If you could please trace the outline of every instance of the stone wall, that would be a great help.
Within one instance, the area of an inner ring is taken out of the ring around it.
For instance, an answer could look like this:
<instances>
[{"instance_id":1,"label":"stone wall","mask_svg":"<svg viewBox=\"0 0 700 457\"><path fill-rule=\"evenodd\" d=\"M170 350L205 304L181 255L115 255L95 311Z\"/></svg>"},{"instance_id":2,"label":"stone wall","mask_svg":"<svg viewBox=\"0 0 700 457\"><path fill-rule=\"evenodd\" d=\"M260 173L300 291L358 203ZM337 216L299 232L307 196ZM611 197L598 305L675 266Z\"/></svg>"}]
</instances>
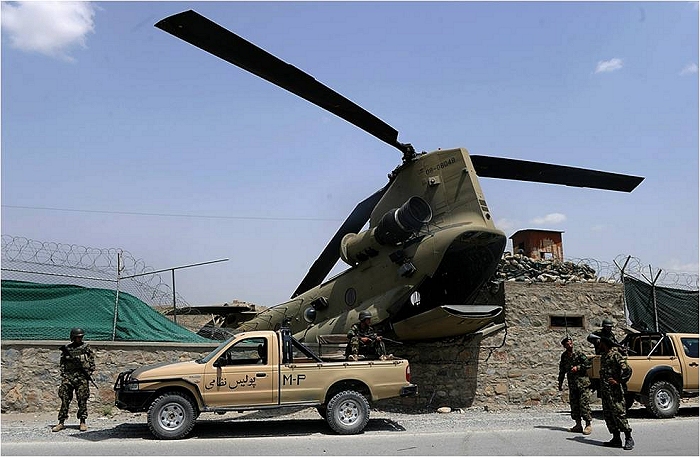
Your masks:
<instances>
[{"instance_id":1,"label":"stone wall","mask_svg":"<svg viewBox=\"0 0 700 457\"><path fill-rule=\"evenodd\" d=\"M417 397L389 400L377 405L384 408L416 411L433 410L444 405L452 408L483 407L518 404L529 405L561 403L562 395L557 389L558 360L562 350L559 342L567 329L550 326L550 316L579 317L582 326L568 329L576 347L592 354L592 349L585 339L586 335L599 327L603 318L609 317L624 328L621 284L593 283L536 283L506 282L506 329L487 337L469 336L440 341L388 346L394 354L410 360L413 381L420 387ZM57 398L59 347L66 342L20 342L2 341L1 412L57 411L60 403ZM91 388L90 414L106 414L113 409L114 392L112 388L118 372L151 363L189 360L200 357L218 344L182 344L89 342L97 354L95 379L100 389ZM71 414L76 410L73 404Z\"/></svg>"}]
</instances>

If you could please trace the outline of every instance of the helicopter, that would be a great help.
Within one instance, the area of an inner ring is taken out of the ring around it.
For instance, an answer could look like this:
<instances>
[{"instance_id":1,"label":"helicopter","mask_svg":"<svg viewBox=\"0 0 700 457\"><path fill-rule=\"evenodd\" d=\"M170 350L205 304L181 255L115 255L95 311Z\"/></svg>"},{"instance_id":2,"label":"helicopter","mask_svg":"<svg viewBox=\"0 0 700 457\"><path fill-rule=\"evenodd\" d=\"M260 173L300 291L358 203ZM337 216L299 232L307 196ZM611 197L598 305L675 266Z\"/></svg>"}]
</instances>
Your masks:
<instances>
[{"instance_id":1,"label":"helicopter","mask_svg":"<svg viewBox=\"0 0 700 457\"><path fill-rule=\"evenodd\" d=\"M411 144L398 142L398 131L377 117L307 74L194 11L189 10L161 19L155 27L284 89L332 113L400 151L401 163L388 174L388 182L356 206L324 248L288 301L266 309L243 322L236 321L236 331L275 329L287 324L296 338L302 342L317 343L333 335L346 334L363 310L372 313L372 323L382 334L400 341L432 340L478 332L503 319L503 301L490 299L485 292L500 288L491 281L505 249L507 238L503 231L497 228L479 183L479 177L507 179L630 192L643 181L642 177L522 160L471 154L463 147L418 153ZM339 259L349 265L346 270L326 280Z\"/></svg>"}]
</instances>

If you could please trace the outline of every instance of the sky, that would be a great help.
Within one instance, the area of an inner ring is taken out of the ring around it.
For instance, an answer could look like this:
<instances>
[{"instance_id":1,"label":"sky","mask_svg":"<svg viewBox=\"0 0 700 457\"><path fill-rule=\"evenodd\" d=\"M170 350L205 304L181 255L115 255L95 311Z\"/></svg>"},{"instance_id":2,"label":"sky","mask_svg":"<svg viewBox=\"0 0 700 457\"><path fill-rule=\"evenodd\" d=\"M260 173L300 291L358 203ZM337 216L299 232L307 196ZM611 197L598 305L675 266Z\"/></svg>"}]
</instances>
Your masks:
<instances>
[{"instance_id":1,"label":"sky","mask_svg":"<svg viewBox=\"0 0 700 457\"><path fill-rule=\"evenodd\" d=\"M388 123L419 151L464 147L471 153L582 167L646 177L638 188L629 193L484 178L479 180L497 226L509 236L523 228L562 230L565 258L592 258L606 263L627 254L656 269L698 273L698 40L698 2L172 2L3 2L1 57L1 234L96 248L122 248L155 270L227 258L229 261L177 271L176 290L191 305L219 304L235 299L268 306L287 300L354 205L387 183L387 174L401 163L401 152L318 107L153 27L155 22L190 8L304 71Z\"/></svg>"}]
</instances>

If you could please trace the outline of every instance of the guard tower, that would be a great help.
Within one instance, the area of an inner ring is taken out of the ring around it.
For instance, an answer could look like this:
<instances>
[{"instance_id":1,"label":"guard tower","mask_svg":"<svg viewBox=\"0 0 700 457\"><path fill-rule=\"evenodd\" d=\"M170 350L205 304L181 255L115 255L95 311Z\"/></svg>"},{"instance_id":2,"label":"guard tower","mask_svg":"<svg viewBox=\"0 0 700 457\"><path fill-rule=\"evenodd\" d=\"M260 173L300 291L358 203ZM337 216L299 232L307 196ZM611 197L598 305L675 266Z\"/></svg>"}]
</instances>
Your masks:
<instances>
[{"instance_id":1,"label":"guard tower","mask_svg":"<svg viewBox=\"0 0 700 457\"><path fill-rule=\"evenodd\" d=\"M538 260L564 260L563 254L562 235L563 231L559 231L536 229L525 229L515 232L510 238L512 241L514 253L519 253Z\"/></svg>"}]
</instances>

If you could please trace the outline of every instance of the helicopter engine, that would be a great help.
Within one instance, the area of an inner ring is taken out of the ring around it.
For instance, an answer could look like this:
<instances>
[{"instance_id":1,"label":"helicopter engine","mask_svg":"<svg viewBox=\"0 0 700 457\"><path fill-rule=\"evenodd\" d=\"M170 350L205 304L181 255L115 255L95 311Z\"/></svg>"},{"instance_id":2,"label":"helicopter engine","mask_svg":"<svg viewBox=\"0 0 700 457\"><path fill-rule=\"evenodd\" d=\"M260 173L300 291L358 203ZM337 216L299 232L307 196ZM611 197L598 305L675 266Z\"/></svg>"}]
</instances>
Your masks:
<instances>
[{"instance_id":1,"label":"helicopter engine","mask_svg":"<svg viewBox=\"0 0 700 457\"><path fill-rule=\"evenodd\" d=\"M341 259L349 265L354 266L363 261L378 254L382 246L396 246L408 240L413 236L426 224L432 219L432 210L429 204L422 197L412 196L401 207L392 209L385 213L376 227L358 234L348 233L341 239L340 254Z\"/></svg>"}]
</instances>

